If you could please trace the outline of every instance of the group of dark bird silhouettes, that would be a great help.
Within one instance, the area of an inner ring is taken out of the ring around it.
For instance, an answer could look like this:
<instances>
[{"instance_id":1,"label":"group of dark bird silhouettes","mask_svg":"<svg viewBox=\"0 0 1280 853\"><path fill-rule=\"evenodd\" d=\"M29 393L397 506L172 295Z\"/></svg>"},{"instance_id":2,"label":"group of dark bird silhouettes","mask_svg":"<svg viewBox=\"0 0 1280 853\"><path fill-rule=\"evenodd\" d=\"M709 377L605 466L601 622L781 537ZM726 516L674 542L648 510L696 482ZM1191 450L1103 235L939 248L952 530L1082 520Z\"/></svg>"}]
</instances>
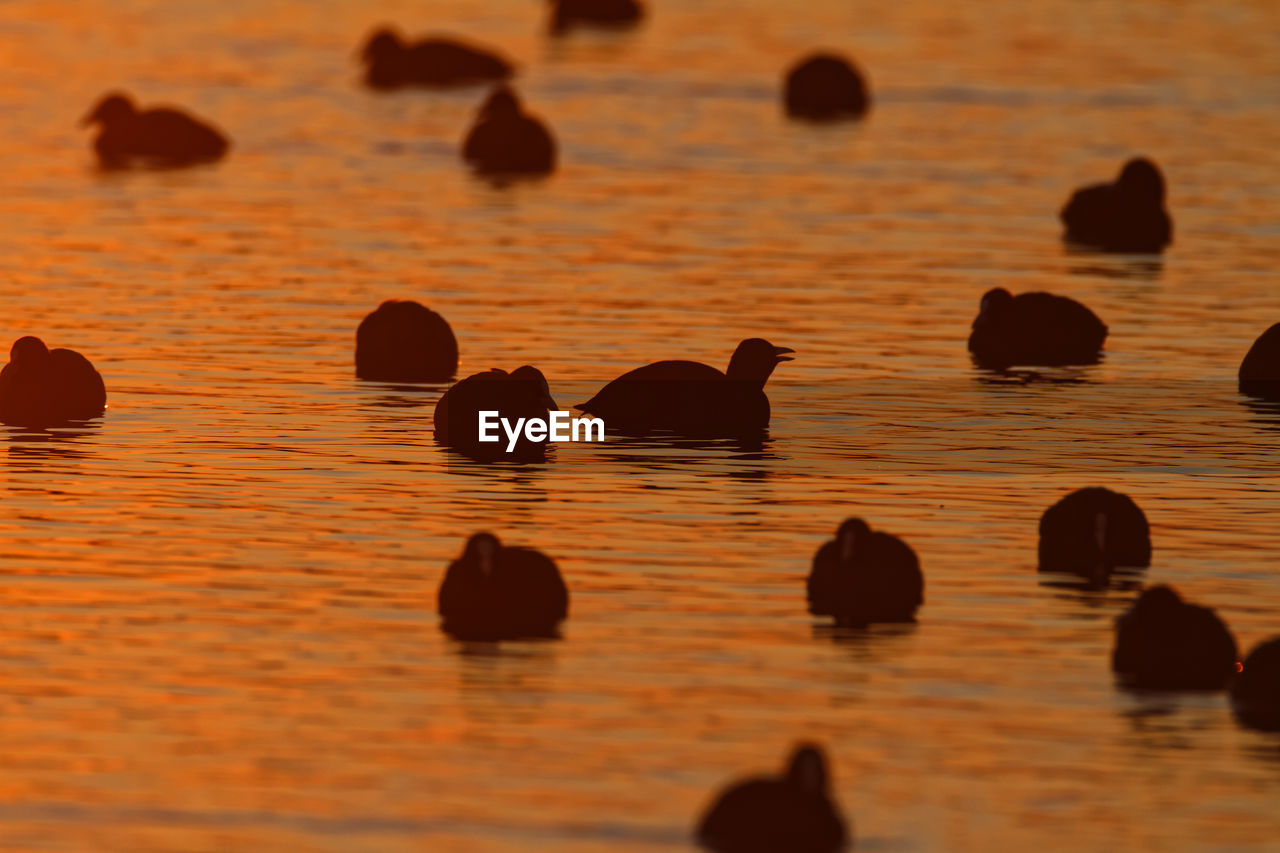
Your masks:
<instances>
[{"instance_id":1,"label":"group of dark bird silhouettes","mask_svg":"<svg viewBox=\"0 0 1280 853\"><path fill-rule=\"evenodd\" d=\"M1280 731L1280 637L1261 643L1240 663L1235 639L1214 610L1186 602L1169 586L1148 587L1116 622L1111 667L1122 684L1145 690L1230 690L1234 712L1245 725ZM771 416L764 383L793 350L753 337L738 344L725 371L694 361L666 360L639 367L610 382L577 409L602 418L611 433L667 433L691 437L734 437L767 429ZM557 142L541 120L526 113L509 83L516 66L493 51L441 36L412 41L385 27L370 35L361 51L366 85L379 90L493 84L462 147L463 158L482 174L544 174L556 168ZM488 641L556 637L569 609L569 592L554 561L535 549L505 545L492 533L476 533L446 571L437 596L442 629L461 640ZM702 845L721 851L835 851L847 845L852 834L831 796L826 758L818 745L800 744L781 775L750 779L725 790L707 810L696 832ZM900 539L855 518L844 521L814 556L807 580L808 612L846 627L913 621L924 599L924 577L914 550ZM1098 361L1108 329L1090 309L1069 297L1039 292L1019 294L997 287L984 295L967 344L974 361L983 368L1088 364ZM1117 573L1149 567L1152 549L1146 516L1129 497L1095 486L1070 493L1044 512L1039 525L1039 569L1072 574L1097 589ZM99 417L107 407L104 380L85 357L69 349L50 349L36 336L18 339L0 376L0 422L37 430ZM1060 213L1067 241L1110 252L1161 252L1173 239L1163 177L1153 162L1140 158L1129 161L1115 180L1076 191ZM139 109L127 95L105 96L83 121L102 127L93 144L103 168L172 167L219 160L230 148L224 133L174 108ZM360 379L384 382L448 382L457 374L459 342L443 316L414 301L390 300L368 315L356 330L356 373ZM525 440L512 455L476 439L477 412L492 409L509 419L542 417L557 408L543 373L527 364L510 372L496 369L466 377L449 387L435 405L434 430L439 442L480 460L542 458L546 445ZM863 74L845 58L821 52L794 65L784 77L784 109L793 118L823 122L862 117L871 104ZM645 11L636 0L555 0L550 25L557 34L582 26L625 27L639 22ZM1257 338L1237 373L1241 393L1280 400L1280 326L1279 322Z\"/></svg>"}]
</instances>

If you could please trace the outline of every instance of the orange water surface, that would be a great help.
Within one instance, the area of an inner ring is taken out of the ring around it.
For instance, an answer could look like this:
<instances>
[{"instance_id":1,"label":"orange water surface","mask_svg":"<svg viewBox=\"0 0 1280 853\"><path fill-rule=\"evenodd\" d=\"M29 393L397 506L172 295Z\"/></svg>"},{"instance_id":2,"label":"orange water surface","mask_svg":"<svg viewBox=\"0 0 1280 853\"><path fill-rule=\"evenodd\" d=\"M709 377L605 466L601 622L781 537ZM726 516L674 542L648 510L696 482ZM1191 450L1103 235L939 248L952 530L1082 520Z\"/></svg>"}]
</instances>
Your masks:
<instances>
[{"instance_id":1,"label":"orange water surface","mask_svg":"<svg viewBox=\"0 0 1280 853\"><path fill-rule=\"evenodd\" d=\"M1234 372L1249 343L1280 314L1280 14L1273 0L983 1L650 0L651 19L634 33L548 38L539 1L15 0L1 4L0 348L26 333L85 352L106 376L111 408L96 426L50 435L0 427L0 850L11 851L690 851L691 826L715 789L738 774L775 768L797 738L827 744L838 797L868 851L1280 850L1280 738L1238 728L1222 695L1127 694L1108 673L1111 624L1133 591L1081 592L1042 583L1035 570L1036 520L1068 488L1101 483L1131 493L1151 519L1156 555L1147 576L1218 610L1245 648L1280 631L1280 411L1239 396ZM624 369L664 357L725 363L738 340L756 335L799 351L769 382L774 421L765 447L627 441L561 446L542 467L481 466L454 461L429 438L437 386L391 387L353 378L353 332L361 316L387 297L419 298L448 317L462 344L462 373L536 363L563 404L580 401ZM360 88L353 54L369 28L379 23L472 36L518 61L520 91L560 137L563 167L550 180L498 189L467 176L456 149L483 91L371 93ZM561 642L463 646L438 632L434 589L467 534L485 528L555 556L574 595ZM835 634L805 614L803 581L813 550L852 514L904 537L919 553L929 584L918 624ZM972 367L963 345L981 293L993 286L1061 292L1088 302L1111 328L1105 361L1043 381L1001 381ZM76 121L107 88L206 115L236 142L225 163L177 172L100 175ZM1055 213L1073 187L1107 178L1137 152L1156 158L1169 179L1177 242L1162 258L1081 254L1064 250ZM875 105L864 123L818 128L786 122L778 105L780 70L819 45L848 50L868 72Z\"/></svg>"}]
</instances>

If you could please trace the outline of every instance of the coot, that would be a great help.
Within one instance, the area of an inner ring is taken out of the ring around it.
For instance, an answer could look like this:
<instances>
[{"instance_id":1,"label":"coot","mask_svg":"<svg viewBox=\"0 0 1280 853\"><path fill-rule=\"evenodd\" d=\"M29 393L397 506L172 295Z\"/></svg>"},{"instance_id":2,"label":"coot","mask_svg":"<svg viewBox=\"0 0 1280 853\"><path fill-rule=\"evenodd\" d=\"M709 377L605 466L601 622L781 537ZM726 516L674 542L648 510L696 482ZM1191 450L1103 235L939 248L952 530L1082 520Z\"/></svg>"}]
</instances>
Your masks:
<instances>
[{"instance_id":1,"label":"coot","mask_svg":"<svg viewBox=\"0 0 1280 853\"><path fill-rule=\"evenodd\" d=\"M450 564L438 592L438 609L444 630L458 639L492 641L556 636L558 626L567 616L569 599L567 589L555 562L539 551L529 548L505 546L492 533L480 532L470 537L461 556Z\"/></svg>"},{"instance_id":2,"label":"coot","mask_svg":"<svg viewBox=\"0 0 1280 853\"><path fill-rule=\"evenodd\" d=\"M1251 396L1276 400L1280 400L1280 322L1265 331L1254 343L1242 362L1239 369L1238 378L1240 391Z\"/></svg>"},{"instance_id":3,"label":"coot","mask_svg":"<svg viewBox=\"0 0 1280 853\"><path fill-rule=\"evenodd\" d=\"M1161 585L1145 590L1128 611L1117 619L1115 644L1112 657L1112 669L1127 687L1175 690L1216 690L1224 688L1236 669L1237 647L1232 634L1212 609L1187 603L1170 587Z\"/></svg>"},{"instance_id":4,"label":"coot","mask_svg":"<svg viewBox=\"0 0 1280 853\"><path fill-rule=\"evenodd\" d=\"M979 365L1000 370L1017 365L1056 366L1097 363L1108 329L1088 307L1070 298L1043 292L1027 292L1014 297L1005 288L993 288L982 297L979 314L973 323L968 348Z\"/></svg>"},{"instance_id":5,"label":"coot","mask_svg":"<svg viewBox=\"0 0 1280 853\"><path fill-rule=\"evenodd\" d=\"M388 300L364 318L357 329L355 358L357 377L366 380L395 382L442 381L454 377L458 363L458 346L453 331L442 316L415 301Z\"/></svg>"},{"instance_id":6,"label":"coot","mask_svg":"<svg viewBox=\"0 0 1280 853\"><path fill-rule=\"evenodd\" d=\"M761 431L769 425L770 407L763 387L778 363L791 360L786 354L795 350L775 346L761 338L742 340L735 351L725 372L702 363L679 360L660 361L635 369L610 382L590 400L577 406L580 410L603 418L606 428L625 433L644 433L663 429L688 437L742 437Z\"/></svg>"},{"instance_id":7,"label":"coot","mask_svg":"<svg viewBox=\"0 0 1280 853\"><path fill-rule=\"evenodd\" d=\"M815 555L807 582L807 594L810 614L835 617L837 625L864 626L870 623L913 621L916 611L923 601L924 580L916 554L906 543L894 535L873 530L861 518L851 518L840 524L834 539L822 545Z\"/></svg>"},{"instance_id":8,"label":"coot","mask_svg":"<svg viewBox=\"0 0 1280 853\"><path fill-rule=\"evenodd\" d=\"M476 172L489 175L542 175L554 171L557 158L557 146L550 132L540 119L525 112L516 94L508 86L500 86L491 93L478 111L475 121L464 142L462 156Z\"/></svg>"},{"instance_id":9,"label":"coot","mask_svg":"<svg viewBox=\"0 0 1280 853\"><path fill-rule=\"evenodd\" d=\"M1248 727L1264 731L1280 731L1280 637L1274 637L1256 646L1245 659L1241 670L1231 684L1231 698L1234 712L1238 720Z\"/></svg>"},{"instance_id":10,"label":"coot","mask_svg":"<svg viewBox=\"0 0 1280 853\"><path fill-rule=\"evenodd\" d=\"M512 452L508 452L509 441L505 430L500 425L488 433L499 437L497 442L480 442L479 437L479 411L498 411L497 418L507 419L513 431L521 419L538 418L546 419L548 411L558 410L544 376L536 367L524 365L509 373L498 368L472 375L453 385L438 401L433 416L435 437L440 443L480 460L538 461L545 455L546 441L531 441L522 433Z\"/></svg>"},{"instance_id":11,"label":"coot","mask_svg":"<svg viewBox=\"0 0 1280 853\"><path fill-rule=\"evenodd\" d=\"M366 66L365 81L368 86L380 89L389 89L410 86L459 86L496 82L508 79L516 72L513 64L493 51L450 38L432 37L413 42L408 41L392 28L383 27L370 34L361 52L361 58Z\"/></svg>"},{"instance_id":12,"label":"coot","mask_svg":"<svg viewBox=\"0 0 1280 853\"><path fill-rule=\"evenodd\" d=\"M117 92L105 95L81 121L82 126L100 125L101 129L93 144L101 165L106 168L123 168L133 165L161 167L174 167L215 161L225 156L230 144L226 136L214 127L175 108L161 107L139 110L129 95Z\"/></svg>"},{"instance_id":13,"label":"coot","mask_svg":"<svg viewBox=\"0 0 1280 853\"><path fill-rule=\"evenodd\" d=\"M793 117L815 121L824 121L860 117L869 109L869 97L863 75L849 60L835 54L818 53L799 61L786 74L784 99L787 112Z\"/></svg>"},{"instance_id":14,"label":"coot","mask_svg":"<svg viewBox=\"0 0 1280 853\"><path fill-rule=\"evenodd\" d=\"M638 0L552 0L551 28L553 32L562 33L575 27L622 28L632 26L640 22L644 15L644 8Z\"/></svg>"},{"instance_id":15,"label":"coot","mask_svg":"<svg viewBox=\"0 0 1280 853\"><path fill-rule=\"evenodd\" d=\"M718 853L834 853L848 846L850 832L830 794L826 759L820 745L802 743L793 752L785 772L779 776L754 777L733 785L720 794L704 815L697 829L697 840L705 848Z\"/></svg>"},{"instance_id":16,"label":"coot","mask_svg":"<svg viewBox=\"0 0 1280 853\"><path fill-rule=\"evenodd\" d=\"M0 372L0 422L16 426L42 428L101 416L106 406L106 393L102 376L83 355L72 350L60 348L51 350L38 337L26 336L16 341L11 348L10 361Z\"/></svg>"},{"instance_id":17,"label":"coot","mask_svg":"<svg viewBox=\"0 0 1280 853\"><path fill-rule=\"evenodd\" d=\"M1069 241L1112 252L1138 252L1149 253L1162 251L1172 240L1172 221L1165 207L1165 183L1159 168L1147 158L1135 158L1126 163L1115 182L1088 186L1076 191L1059 214L1066 228L1064 238Z\"/></svg>"},{"instance_id":18,"label":"coot","mask_svg":"<svg viewBox=\"0 0 1280 853\"><path fill-rule=\"evenodd\" d=\"M1039 523L1039 567L1041 571L1070 572L1102 582L1116 568L1144 568L1150 565L1152 550L1148 522L1142 510L1127 496L1103 487L1088 487L1071 492L1045 511Z\"/></svg>"}]
</instances>

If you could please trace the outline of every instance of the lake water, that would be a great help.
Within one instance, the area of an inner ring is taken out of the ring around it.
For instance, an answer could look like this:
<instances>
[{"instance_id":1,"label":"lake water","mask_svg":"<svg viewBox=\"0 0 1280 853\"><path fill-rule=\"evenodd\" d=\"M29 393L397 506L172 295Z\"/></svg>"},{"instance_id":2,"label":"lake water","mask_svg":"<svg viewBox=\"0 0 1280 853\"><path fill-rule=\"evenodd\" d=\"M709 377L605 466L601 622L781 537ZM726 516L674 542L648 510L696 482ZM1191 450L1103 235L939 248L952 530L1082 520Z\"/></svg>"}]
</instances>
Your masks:
<instances>
[{"instance_id":1,"label":"lake water","mask_svg":"<svg viewBox=\"0 0 1280 853\"><path fill-rule=\"evenodd\" d=\"M98 426L59 437L0 431L0 846L7 851L681 851L712 792L734 776L778 767L796 739L823 741L861 850L1280 850L1280 738L1238 728L1223 695L1135 695L1115 688L1108 666L1112 622L1133 591L1081 592L1043 584L1035 571L1036 525L1041 511L1072 487L1102 483L1133 495L1153 524L1155 561L1145 577L1218 609L1245 649L1280 630L1280 412L1238 396L1234 371L1252 340L1280 316L1280 16L1270 0L856 4L839 0L652 0L648 25L631 34L548 40L536 0L405 2L10 2L0 5L5 177L0 202L0 347L28 332L86 353L106 376L111 408ZM577 403L624 369L671 356L724 365L739 339L758 335L799 352L772 377L773 429L763 450L620 441L560 447L544 467L487 467L450 460L429 438L436 387L392 387L353 379L354 327L385 297L418 298L445 314L461 340L462 373L536 363L561 403ZM370 94L359 87L353 51L380 21L467 35L500 48L520 63L519 89L562 141L562 170L548 181L499 190L468 177L456 149L482 92ZM438 632L434 589L468 534L483 528L556 557L573 594L561 642L461 646ZM837 635L805 614L803 581L813 551L851 514L907 539L928 576L919 624ZM996 382L970 365L964 343L981 294L992 286L1066 293L1087 302L1111 328L1104 362L1044 381ZM100 176L76 119L113 87L210 117L236 140L224 164L179 172ZM1161 259L1070 253L1060 243L1056 212L1073 187L1108 178L1134 153L1154 156L1168 175L1176 243ZM875 107L864 123L820 129L786 122L777 103L781 69L817 45L847 49L868 72Z\"/></svg>"}]
</instances>

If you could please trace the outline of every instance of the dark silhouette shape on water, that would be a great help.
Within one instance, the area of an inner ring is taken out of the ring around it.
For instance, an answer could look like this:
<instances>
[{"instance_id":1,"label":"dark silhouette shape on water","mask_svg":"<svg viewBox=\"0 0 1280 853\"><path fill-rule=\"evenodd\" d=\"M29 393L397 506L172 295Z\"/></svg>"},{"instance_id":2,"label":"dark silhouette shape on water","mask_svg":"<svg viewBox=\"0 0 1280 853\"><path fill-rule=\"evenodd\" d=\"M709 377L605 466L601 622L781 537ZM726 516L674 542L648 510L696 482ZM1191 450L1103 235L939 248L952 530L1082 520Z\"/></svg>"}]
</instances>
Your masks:
<instances>
[{"instance_id":1,"label":"dark silhouette shape on water","mask_svg":"<svg viewBox=\"0 0 1280 853\"><path fill-rule=\"evenodd\" d=\"M437 402L433 416L435 440L479 461L496 461L536 462L545 459L546 442L531 442L522 434L512 452L506 452L509 442L504 429L500 426L489 433L499 435L498 442L479 442L479 411L497 411L498 417L508 419L513 430L520 419L539 418L546 419L548 411L558 410L544 375L535 367L524 365L511 372L495 369L469 376L450 387Z\"/></svg>"},{"instance_id":2,"label":"dark silhouette shape on water","mask_svg":"<svg viewBox=\"0 0 1280 853\"><path fill-rule=\"evenodd\" d=\"M1126 163L1115 182L1092 185L1076 191L1059 214L1066 228L1064 240L1111 252L1153 253L1162 251L1172 240L1172 221L1165 207L1165 183L1160 171L1153 162L1144 158L1135 158Z\"/></svg>"},{"instance_id":3,"label":"dark silhouette shape on water","mask_svg":"<svg viewBox=\"0 0 1280 853\"><path fill-rule=\"evenodd\" d=\"M458 345L452 329L442 316L415 301L388 300L364 318L357 329L355 358L357 377L366 380L392 382L424 382L449 380L454 376L458 363Z\"/></svg>"},{"instance_id":4,"label":"dark silhouette shape on water","mask_svg":"<svg viewBox=\"0 0 1280 853\"><path fill-rule=\"evenodd\" d=\"M635 369L610 382L590 400L577 406L582 411L601 417L608 429L631 434L643 434L657 430L667 430L691 438L733 438L757 433L768 427L771 409L763 388L777 364L791 359L787 354L795 350L775 346L760 338L742 340L735 351L725 372L702 363L679 360L660 361Z\"/></svg>"},{"instance_id":5,"label":"dark silhouette shape on water","mask_svg":"<svg viewBox=\"0 0 1280 853\"><path fill-rule=\"evenodd\" d=\"M1231 683L1231 698L1234 714L1241 724L1261 731L1280 732L1280 637L1274 637L1257 645L1244 660L1241 670Z\"/></svg>"},{"instance_id":6,"label":"dark silhouette shape on water","mask_svg":"<svg viewBox=\"0 0 1280 853\"><path fill-rule=\"evenodd\" d=\"M1115 644L1112 656L1112 668L1124 685L1131 688L1173 690L1218 690L1225 687L1229 678L1236 672L1237 645L1228 628L1212 609L1187 603L1170 587L1162 585L1145 590L1128 611L1117 619Z\"/></svg>"},{"instance_id":7,"label":"dark silhouette shape on water","mask_svg":"<svg viewBox=\"0 0 1280 853\"><path fill-rule=\"evenodd\" d=\"M106 406L106 391L101 375L83 355L72 350L59 348L51 350L38 337L26 336L15 342L11 349L9 362L0 372L0 423L31 428L43 428L102 416Z\"/></svg>"},{"instance_id":8,"label":"dark silhouette shape on water","mask_svg":"<svg viewBox=\"0 0 1280 853\"><path fill-rule=\"evenodd\" d=\"M100 125L101 129L93 144L101 165L105 168L124 168L134 165L168 168L212 162L221 159L229 149L230 143L226 136L215 128L177 109L162 106L139 111L128 94L116 92L104 96L81 121L82 126Z\"/></svg>"},{"instance_id":9,"label":"dark silhouette shape on water","mask_svg":"<svg viewBox=\"0 0 1280 853\"><path fill-rule=\"evenodd\" d=\"M1152 549L1148 522L1142 510L1127 496L1103 487L1088 487L1071 492L1045 511L1039 522L1039 571L1074 573L1103 585L1116 568L1144 569L1150 565Z\"/></svg>"},{"instance_id":10,"label":"dark silhouette shape on water","mask_svg":"<svg viewBox=\"0 0 1280 853\"><path fill-rule=\"evenodd\" d=\"M495 176L544 175L554 171L557 158L556 142L543 122L537 117L524 112L518 97L508 86L500 86L491 93L478 111L475 121L464 142L462 156L477 173Z\"/></svg>"},{"instance_id":11,"label":"dark silhouette shape on water","mask_svg":"<svg viewBox=\"0 0 1280 853\"><path fill-rule=\"evenodd\" d=\"M830 795L827 762L821 747L815 744L800 744L793 752L784 775L749 778L731 786L720 794L704 815L696 831L697 839L701 846L716 853L834 853L846 848L850 841L850 831Z\"/></svg>"},{"instance_id":12,"label":"dark silhouette shape on water","mask_svg":"<svg viewBox=\"0 0 1280 853\"><path fill-rule=\"evenodd\" d=\"M559 624L567 617L569 600L568 592L555 561L538 551L530 548L503 546L494 534L480 532L470 537L461 556L450 564L438 592L438 608L444 631L461 640L490 641L557 637Z\"/></svg>"},{"instance_id":13,"label":"dark silhouette shape on water","mask_svg":"<svg viewBox=\"0 0 1280 853\"><path fill-rule=\"evenodd\" d=\"M861 518L851 518L840 524L834 539L822 545L815 555L807 582L809 612L817 616L833 616L839 626L860 627L873 623L911 622L923 600L924 579L916 554L907 544L894 535L873 530Z\"/></svg>"},{"instance_id":14,"label":"dark silhouette shape on water","mask_svg":"<svg viewBox=\"0 0 1280 853\"><path fill-rule=\"evenodd\" d=\"M1003 369L1015 366L1059 366L1097 363L1108 329L1088 307L1070 298L1043 292L1027 292L1014 297L1005 288L993 288L982 297L979 314L973 323L968 347L978 365L993 369Z\"/></svg>"},{"instance_id":15,"label":"dark silhouette shape on water","mask_svg":"<svg viewBox=\"0 0 1280 853\"><path fill-rule=\"evenodd\" d=\"M516 71L513 64L493 51L447 37L432 37L409 43L391 27L381 27L370 35L361 51L361 58L366 66L365 81L368 86L378 89L391 89L410 86L449 87L499 82L511 78Z\"/></svg>"},{"instance_id":16,"label":"dark silhouette shape on water","mask_svg":"<svg viewBox=\"0 0 1280 853\"><path fill-rule=\"evenodd\" d=\"M1238 378L1240 392L1253 397L1267 400L1280 401L1280 323L1275 323L1256 340L1243 360L1239 369Z\"/></svg>"},{"instance_id":17,"label":"dark silhouette shape on water","mask_svg":"<svg viewBox=\"0 0 1280 853\"><path fill-rule=\"evenodd\" d=\"M870 101L863 75L849 60L835 54L819 53L807 57L790 68L786 75L784 99L787 113L792 117L814 121L827 121L862 117L868 109Z\"/></svg>"},{"instance_id":18,"label":"dark silhouette shape on water","mask_svg":"<svg viewBox=\"0 0 1280 853\"><path fill-rule=\"evenodd\" d=\"M553 33L562 34L576 27L589 27L618 29L630 27L639 23L644 18L644 6L637 0L551 0L552 7L551 28Z\"/></svg>"}]
</instances>

